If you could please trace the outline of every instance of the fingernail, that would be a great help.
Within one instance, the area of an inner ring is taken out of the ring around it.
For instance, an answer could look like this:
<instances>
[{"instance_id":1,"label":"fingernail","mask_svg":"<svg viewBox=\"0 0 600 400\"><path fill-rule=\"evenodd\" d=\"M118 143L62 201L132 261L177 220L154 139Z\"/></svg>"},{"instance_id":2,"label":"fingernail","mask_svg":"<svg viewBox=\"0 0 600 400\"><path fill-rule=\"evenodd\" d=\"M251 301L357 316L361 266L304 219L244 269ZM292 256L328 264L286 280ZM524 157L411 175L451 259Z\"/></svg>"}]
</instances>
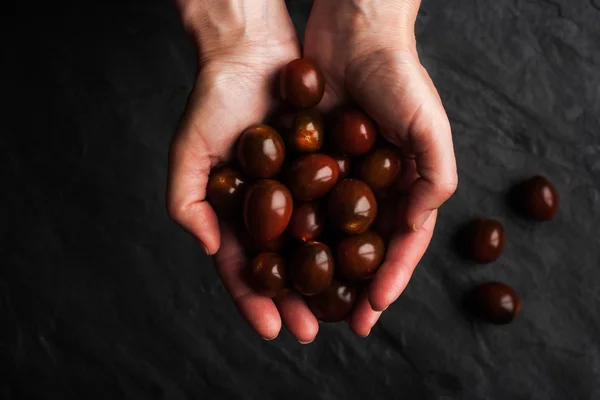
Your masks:
<instances>
[{"instance_id":1,"label":"fingernail","mask_svg":"<svg viewBox=\"0 0 600 400\"><path fill-rule=\"evenodd\" d=\"M431 215L433 211L434 210L426 210L418 216L413 225L413 229L414 231L418 231L425 223Z\"/></svg>"},{"instance_id":2,"label":"fingernail","mask_svg":"<svg viewBox=\"0 0 600 400\"><path fill-rule=\"evenodd\" d=\"M382 312L386 310L389 306L389 305L383 308L377 308L372 305L371 304L371 309L376 312Z\"/></svg>"},{"instance_id":3,"label":"fingernail","mask_svg":"<svg viewBox=\"0 0 600 400\"><path fill-rule=\"evenodd\" d=\"M207 249L206 245L202 244L201 245L205 254L209 256L210 254L208 248Z\"/></svg>"},{"instance_id":4,"label":"fingernail","mask_svg":"<svg viewBox=\"0 0 600 400\"><path fill-rule=\"evenodd\" d=\"M313 342L314 340L315 339L308 341L303 342L305 341L302 341L298 340L299 343L303 345L309 344Z\"/></svg>"},{"instance_id":5,"label":"fingernail","mask_svg":"<svg viewBox=\"0 0 600 400\"><path fill-rule=\"evenodd\" d=\"M363 336L364 335L358 335L363 338L364 338L368 337L371 332L371 328L367 333L367 334Z\"/></svg>"},{"instance_id":6,"label":"fingernail","mask_svg":"<svg viewBox=\"0 0 600 400\"><path fill-rule=\"evenodd\" d=\"M268 338L264 337L262 338L266 341L271 341L277 338L277 336L276 336L272 338Z\"/></svg>"}]
</instances>

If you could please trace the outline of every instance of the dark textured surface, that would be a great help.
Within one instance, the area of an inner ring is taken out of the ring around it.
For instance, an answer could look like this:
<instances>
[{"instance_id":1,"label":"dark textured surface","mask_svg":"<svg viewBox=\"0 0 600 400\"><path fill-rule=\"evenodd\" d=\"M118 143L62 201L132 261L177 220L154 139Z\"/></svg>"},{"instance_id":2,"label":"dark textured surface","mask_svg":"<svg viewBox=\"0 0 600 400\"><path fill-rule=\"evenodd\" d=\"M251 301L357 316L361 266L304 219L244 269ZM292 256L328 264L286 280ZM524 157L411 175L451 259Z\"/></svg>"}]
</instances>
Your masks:
<instances>
[{"instance_id":1,"label":"dark textured surface","mask_svg":"<svg viewBox=\"0 0 600 400\"><path fill-rule=\"evenodd\" d=\"M285 332L274 342L261 341L240 318L209 262L192 240L167 218L164 202L168 142L195 76L194 54L168 1L152 1L115 7L92 1L94 9L37 10L15 24L22 43L1 63L10 70L3 77L10 98L0 139L3 185L0 207L0 353L3 369L0 378L0 398L13 399L284 399L398 398L409 399L600 399L600 251L600 14L598 0L500 0L424 1L417 27L420 54L439 89L452 122L460 173L459 191L442 210L435 239L402 298L387 311L368 339L356 338L344 324L323 325L316 343L302 347ZM523 311L511 326L483 326L464 317L459 304L463 293L484 280L502 280L516 288L523 298ZM450 246L452 235L461 224L477 214L502 219L509 238L504 256L489 266L475 266L458 258ZM513 183L539 172L557 184L562 202L556 221L532 224L511 213L503 197ZM291 6L302 29L308 3L295 2Z\"/></svg>"}]
</instances>

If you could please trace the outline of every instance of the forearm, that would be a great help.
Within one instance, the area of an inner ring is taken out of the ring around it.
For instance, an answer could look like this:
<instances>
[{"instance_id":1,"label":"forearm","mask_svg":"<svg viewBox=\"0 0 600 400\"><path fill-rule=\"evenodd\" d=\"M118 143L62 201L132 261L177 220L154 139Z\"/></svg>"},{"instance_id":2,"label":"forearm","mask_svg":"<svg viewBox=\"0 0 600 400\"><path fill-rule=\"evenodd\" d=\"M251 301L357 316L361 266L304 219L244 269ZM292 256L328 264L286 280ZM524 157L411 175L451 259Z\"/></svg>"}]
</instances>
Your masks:
<instances>
[{"instance_id":1,"label":"forearm","mask_svg":"<svg viewBox=\"0 0 600 400\"><path fill-rule=\"evenodd\" d=\"M390 35L403 34L414 29L414 23L422 0L316 0L313 9L318 9L323 15L328 15L332 25L339 31L363 31L370 34L385 34Z\"/></svg>"},{"instance_id":2,"label":"forearm","mask_svg":"<svg viewBox=\"0 0 600 400\"><path fill-rule=\"evenodd\" d=\"M263 42L269 38L269 34L276 31L281 22L281 17L287 13L283 0L173 0L179 12L182 22L186 30L197 42L202 53L209 53L233 47L245 43Z\"/></svg>"}]
</instances>

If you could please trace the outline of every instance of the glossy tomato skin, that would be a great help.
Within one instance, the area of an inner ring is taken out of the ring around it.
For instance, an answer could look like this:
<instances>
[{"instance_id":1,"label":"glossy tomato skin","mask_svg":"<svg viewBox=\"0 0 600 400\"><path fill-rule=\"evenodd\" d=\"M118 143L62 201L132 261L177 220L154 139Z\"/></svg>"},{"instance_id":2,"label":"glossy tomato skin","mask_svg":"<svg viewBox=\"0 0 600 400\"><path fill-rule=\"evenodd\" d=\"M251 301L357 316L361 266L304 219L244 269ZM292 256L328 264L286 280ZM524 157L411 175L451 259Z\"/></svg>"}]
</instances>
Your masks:
<instances>
[{"instance_id":1,"label":"glossy tomato skin","mask_svg":"<svg viewBox=\"0 0 600 400\"><path fill-rule=\"evenodd\" d=\"M344 320L351 312L356 301L357 295L357 288L353 283L343 282L334 280L327 289L316 295L307 298L307 304L316 317L323 322L338 322Z\"/></svg>"},{"instance_id":2,"label":"glossy tomato skin","mask_svg":"<svg viewBox=\"0 0 600 400\"><path fill-rule=\"evenodd\" d=\"M248 188L245 198L244 207L244 218L245 226L249 233L259 242L267 242L281 235L285 230L291 218L293 210L293 201L291 193L284 185L277 181L265 179L266 180L259 180Z\"/></svg>"},{"instance_id":3,"label":"glossy tomato skin","mask_svg":"<svg viewBox=\"0 0 600 400\"><path fill-rule=\"evenodd\" d=\"M298 241L312 241L318 239L325 227L326 218L322 205L316 202L304 202L295 204L291 220L288 226L287 233Z\"/></svg>"},{"instance_id":4,"label":"glossy tomato skin","mask_svg":"<svg viewBox=\"0 0 600 400\"><path fill-rule=\"evenodd\" d=\"M504 250L506 243L506 235L502 224L497 220L489 218L478 218L470 223L464 231L462 239L463 243L462 248L465 256L481 264L485 264L490 263L498 259Z\"/></svg>"},{"instance_id":5,"label":"glossy tomato skin","mask_svg":"<svg viewBox=\"0 0 600 400\"><path fill-rule=\"evenodd\" d=\"M506 284L499 282L489 282L481 285L474 290L470 296L470 305L476 316L486 321L496 324L507 324L512 322L521 309L521 301L518 295L514 289Z\"/></svg>"},{"instance_id":6,"label":"glossy tomato skin","mask_svg":"<svg viewBox=\"0 0 600 400\"><path fill-rule=\"evenodd\" d=\"M264 296L271 297L275 297L283 291L287 286L287 273L284 258L278 254L269 252L265 252L259 254L253 258L250 264L250 279L251 285L255 292Z\"/></svg>"},{"instance_id":7,"label":"glossy tomato skin","mask_svg":"<svg viewBox=\"0 0 600 400\"><path fill-rule=\"evenodd\" d=\"M351 165L352 165L350 157L344 155L338 154L328 153L327 155L334 159L337 163L339 168L339 180L348 178L351 172Z\"/></svg>"},{"instance_id":8,"label":"glossy tomato skin","mask_svg":"<svg viewBox=\"0 0 600 400\"><path fill-rule=\"evenodd\" d=\"M279 134L271 127L267 125L256 125L245 130L240 137L237 146L237 155L238 161L246 175L255 179L263 179L270 178L276 175L280 170L285 158L285 145L283 140Z\"/></svg>"},{"instance_id":9,"label":"glossy tomato skin","mask_svg":"<svg viewBox=\"0 0 600 400\"><path fill-rule=\"evenodd\" d=\"M554 184L544 177L540 176L535 176L520 184L513 192L513 203L517 210L524 216L530 219L540 221L548 221L554 219L559 209L559 197L558 192Z\"/></svg>"},{"instance_id":10,"label":"glossy tomato skin","mask_svg":"<svg viewBox=\"0 0 600 400\"><path fill-rule=\"evenodd\" d=\"M339 168L337 163L334 159L324 154L316 153L301 156L292 163L290 168L286 175L286 182L295 199L299 201L312 201L324 196L332 189L338 180L339 174Z\"/></svg>"},{"instance_id":11,"label":"glossy tomato skin","mask_svg":"<svg viewBox=\"0 0 600 400\"><path fill-rule=\"evenodd\" d=\"M316 106L321 100L324 94L325 88L325 82L324 77L318 66L313 61L303 58L290 61L282 70L280 74L280 93L282 100L297 108L308 108Z\"/></svg>"},{"instance_id":12,"label":"glossy tomato skin","mask_svg":"<svg viewBox=\"0 0 600 400\"><path fill-rule=\"evenodd\" d=\"M368 230L358 235L354 235L343 238L337 243L335 252L336 270L346 279L350 281L358 281L370 279L376 273L383 261L385 254L385 245L383 239L374 231Z\"/></svg>"},{"instance_id":13,"label":"glossy tomato skin","mask_svg":"<svg viewBox=\"0 0 600 400\"><path fill-rule=\"evenodd\" d=\"M338 182L329 195L328 200L328 208L329 216L334 226L338 229L347 234L358 234L363 232L371 226L377 214L377 202L375 196L370 188L364 182L354 179L346 179Z\"/></svg>"},{"instance_id":14,"label":"glossy tomato skin","mask_svg":"<svg viewBox=\"0 0 600 400\"><path fill-rule=\"evenodd\" d=\"M364 157L359 164L357 168L357 177L371 187L375 194L382 196L386 194L392 186L396 183L400 176L402 169L402 161L400 153L398 149L390 145L386 145L375 149Z\"/></svg>"},{"instance_id":15,"label":"glossy tomato skin","mask_svg":"<svg viewBox=\"0 0 600 400\"><path fill-rule=\"evenodd\" d=\"M321 242L312 241L310 242L299 244L294 252L290 261L291 267L290 271L295 289L300 293L306 296L313 296L328 288L333 278L334 268L334 259L329 247Z\"/></svg>"},{"instance_id":16,"label":"glossy tomato skin","mask_svg":"<svg viewBox=\"0 0 600 400\"><path fill-rule=\"evenodd\" d=\"M284 110L279 112L274 118L276 127L284 139L288 151L299 153L310 153L319 151L322 148L324 140L324 122L320 113L314 109L296 111Z\"/></svg>"},{"instance_id":17,"label":"glossy tomato skin","mask_svg":"<svg viewBox=\"0 0 600 400\"><path fill-rule=\"evenodd\" d=\"M248 186L248 179L244 176L240 170L230 165L223 165L212 170L207 185L207 198L215 211L221 217L228 217L240 213L243 202L245 191Z\"/></svg>"},{"instance_id":18,"label":"glossy tomato skin","mask_svg":"<svg viewBox=\"0 0 600 400\"><path fill-rule=\"evenodd\" d=\"M347 107L338 111L333 118L332 127L330 131L331 143L332 149L336 152L352 157L360 156L366 154L372 149L376 142L377 138L377 128L373 120L360 109L351 107Z\"/></svg>"}]
</instances>

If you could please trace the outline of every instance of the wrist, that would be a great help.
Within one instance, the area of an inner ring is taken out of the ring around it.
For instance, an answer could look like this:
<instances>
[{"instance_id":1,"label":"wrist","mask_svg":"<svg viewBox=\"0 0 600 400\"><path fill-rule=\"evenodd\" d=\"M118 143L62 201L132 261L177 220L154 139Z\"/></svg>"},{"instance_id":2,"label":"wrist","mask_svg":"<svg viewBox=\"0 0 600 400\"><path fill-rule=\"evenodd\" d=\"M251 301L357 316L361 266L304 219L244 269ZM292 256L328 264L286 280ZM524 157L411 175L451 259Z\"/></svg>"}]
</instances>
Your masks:
<instances>
[{"instance_id":1,"label":"wrist","mask_svg":"<svg viewBox=\"0 0 600 400\"><path fill-rule=\"evenodd\" d=\"M281 0L174 0L179 11L181 20L185 29L198 46L203 57L239 46L258 43L268 38L269 29L273 23L272 16L274 9L281 6Z\"/></svg>"},{"instance_id":2,"label":"wrist","mask_svg":"<svg viewBox=\"0 0 600 400\"><path fill-rule=\"evenodd\" d=\"M401 46L405 42L410 43L414 42L414 27L421 0L315 0L313 10L318 9L320 16L327 16L329 23L338 33L342 32L355 38L360 41L387 39L383 42L390 42L390 38Z\"/></svg>"}]
</instances>

